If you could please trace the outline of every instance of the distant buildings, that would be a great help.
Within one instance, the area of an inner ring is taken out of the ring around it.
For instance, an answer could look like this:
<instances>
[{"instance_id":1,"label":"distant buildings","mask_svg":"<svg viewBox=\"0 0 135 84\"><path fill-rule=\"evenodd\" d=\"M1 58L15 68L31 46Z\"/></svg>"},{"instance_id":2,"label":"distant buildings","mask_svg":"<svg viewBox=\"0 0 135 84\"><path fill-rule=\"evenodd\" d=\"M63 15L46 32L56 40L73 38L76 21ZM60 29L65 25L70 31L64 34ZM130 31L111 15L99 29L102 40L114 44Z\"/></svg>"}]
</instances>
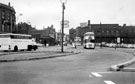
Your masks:
<instances>
[{"instance_id":1,"label":"distant buildings","mask_svg":"<svg viewBox=\"0 0 135 84\"><path fill-rule=\"evenodd\" d=\"M40 43L46 44L47 43L50 45L55 45L56 43L56 32L54 27L53 29L53 25L49 26L51 27L45 28L42 30L29 30L28 34L31 34L35 39L36 37L36 41Z\"/></svg>"},{"instance_id":2,"label":"distant buildings","mask_svg":"<svg viewBox=\"0 0 135 84\"><path fill-rule=\"evenodd\" d=\"M31 25L25 22L21 22L17 24L16 25L16 30L13 32L12 33L27 34L29 33L29 31L34 30L36 30L36 28L31 26Z\"/></svg>"},{"instance_id":3,"label":"distant buildings","mask_svg":"<svg viewBox=\"0 0 135 84\"><path fill-rule=\"evenodd\" d=\"M43 43L48 43L50 45L55 45L56 43L56 32L54 28L53 29L53 25L50 26L52 27L45 28L42 30L37 30L37 29L33 27L29 24L25 22L21 22L17 24L16 23L16 17L15 15L16 13L13 7L11 7L10 2L8 5L0 3L0 33L12 33L27 34L31 34L33 38L36 38L36 41L45 44Z\"/></svg>"},{"instance_id":4,"label":"distant buildings","mask_svg":"<svg viewBox=\"0 0 135 84\"><path fill-rule=\"evenodd\" d=\"M87 23L91 25L84 26L82 27L80 26L75 29L70 29L70 38L73 42L73 38L76 36L78 36L82 38L83 40L83 34L86 32L93 31L95 34L96 39L95 39L97 43L104 42L113 43L117 43L117 39L120 38L120 43L135 43L135 26L126 26L126 24L125 24L122 26L121 26L118 24L100 24L102 23L98 24L93 24Z\"/></svg>"},{"instance_id":5,"label":"distant buildings","mask_svg":"<svg viewBox=\"0 0 135 84\"><path fill-rule=\"evenodd\" d=\"M10 3L7 5L0 3L0 33L13 32L15 31L15 27L16 21L15 13L16 13L13 7L11 7Z\"/></svg>"},{"instance_id":6,"label":"distant buildings","mask_svg":"<svg viewBox=\"0 0 135 84\"><path fill-rule=\"evenodd\" d=\"M74 41L74 37L78 36L82 38L80 39L83 39L83 34L86 32L93 31L95 34L96 41L97 43L104 42L113 43L117 43L117 41L118 37L120 39L120 43L134 43L135 45L135 26L126 26L126 24L125 24L122 26L121 26L118 24L101 24L103 23L95 24L90 24L90 20L86 23L81 23L81 25L75 29L73 29L73 28L69 30L69 36L64 34L64 41L70 40L71 42ZM24 22L23 24L22 22L17 24L16 23L16 19L15 14L16 14L15 10L10 4L10 3L7 5L0 3L0 33L12 33L27 34L31 34L35 39L36 37L36 41L42 43L49 43L49 45L53 45L61 41L61 33L56 33L55 28L54 29L52 24L49 28L45 28L42 30L38 30L35 28L34 28L29 24Z\"/></svg>"}]
</instances>

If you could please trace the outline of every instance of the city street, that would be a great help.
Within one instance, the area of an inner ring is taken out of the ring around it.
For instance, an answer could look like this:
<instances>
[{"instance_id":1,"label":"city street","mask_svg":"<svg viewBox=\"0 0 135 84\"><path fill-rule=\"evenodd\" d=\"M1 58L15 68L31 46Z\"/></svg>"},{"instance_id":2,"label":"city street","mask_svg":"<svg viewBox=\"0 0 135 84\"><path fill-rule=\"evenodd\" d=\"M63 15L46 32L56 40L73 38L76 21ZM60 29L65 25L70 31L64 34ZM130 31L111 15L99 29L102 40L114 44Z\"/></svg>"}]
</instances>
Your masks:
<instances>
[{"instance_id":1,"label":"city street","mask_svg":"<svg viewBox=\"0 0 135 84\"><path fill-rule=\"evenodd\" d=\"M0 84L135 84L135 16L134 18L135 12L132 10L135 10L135 0L85 0L21 0L1 0L0 5Z\"/></svg>"},{"instance_id":2,"label":"city street","mask_svg":"<svg viewBox=\"0 0 135 84\"><path fill-rule=\"evenodd\" d=\"M34 60L25 61L5 62L1 62L0 67L0 84L134 84L135 74L134 72L124 72L118 71L120 72L114 72L108 71L108 68L113 65L121 63L129 60L133 58L134 49L118 48L116 50L113 48L102 48L96 47L95 50L91 49L83 49L82 46L77 47L77 49L71 47L65 48L65 51L76 51L80 52L80 53L72 55L53 58ZM41 51L42 52L52 51L57 50L55 51L60 51L60 47L58 46L53 46L55 47L39 48L37 52ZM40 56L44 56L46 54L42 53L33 53L35 54L29 53L21 53L21 55L19 54L3 55L6 56L12 56L16 55L21 56L25 55L26 56L31 55L34 57Z\"/></svg>"}]
</instances>

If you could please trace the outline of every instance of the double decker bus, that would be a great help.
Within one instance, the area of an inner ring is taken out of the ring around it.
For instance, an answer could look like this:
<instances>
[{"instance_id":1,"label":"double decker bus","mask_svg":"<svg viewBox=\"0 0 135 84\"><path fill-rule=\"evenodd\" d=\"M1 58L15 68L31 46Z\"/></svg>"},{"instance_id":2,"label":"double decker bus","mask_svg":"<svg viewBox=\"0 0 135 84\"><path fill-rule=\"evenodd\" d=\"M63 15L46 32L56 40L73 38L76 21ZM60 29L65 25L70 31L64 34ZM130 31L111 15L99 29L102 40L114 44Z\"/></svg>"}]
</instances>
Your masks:
<instances>
[{"instance_id":1,"label":"double decker bus","mask_svg":"<svg viewBox=\"0 0 135 84\"><path fill-rule=\"evenodd\" d=\"M95 49L95 37L94 32L87 32L84 34L83 41L83 48L84 48L87 49L85 48L90 49Z\"/></svg>"},{"instance_id":2,"label":"double decker bus","mask_svg":"<svg viewBox=\"0 0 135 84\"><path fill-rule=\"evenodd\" d=\"M6 33L4 34L0 34L0 50L3 51L1 50L6 51L14 50L12 51L24 50L29 50L29 51L33 49L36 50L37 48L37 46L34 40L33 40L31 35L21 34Z\"/></svg>"}]
</instances>

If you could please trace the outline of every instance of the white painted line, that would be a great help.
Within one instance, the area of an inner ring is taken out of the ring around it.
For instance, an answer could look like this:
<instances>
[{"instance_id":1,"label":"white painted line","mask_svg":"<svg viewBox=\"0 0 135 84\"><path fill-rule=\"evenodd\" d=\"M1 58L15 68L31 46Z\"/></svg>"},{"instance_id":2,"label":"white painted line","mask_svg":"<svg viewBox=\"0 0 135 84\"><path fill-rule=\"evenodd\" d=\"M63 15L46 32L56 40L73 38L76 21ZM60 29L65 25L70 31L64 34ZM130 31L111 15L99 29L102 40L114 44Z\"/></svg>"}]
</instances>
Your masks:
<instances>
[{"instance_id":1,"label":"white painted line","mask_svg":"<svg viewBox=\"0 0 135 84\"><path fill-rule=\"evenodd\" d=\"M101 77L103 76L95 72L91 72L91 74L97 77Z\"/></svg>"},{"instance_id":2,"label":"white painted line","mask_svg":"<svg viewBox=\"0 0 135 84\"><path fill-rule=\"evenodd\" d=\"M103 81L107 84L116 84L114 82L110 81L106 80L108 81Z\"/></svg>"}]
</instances>

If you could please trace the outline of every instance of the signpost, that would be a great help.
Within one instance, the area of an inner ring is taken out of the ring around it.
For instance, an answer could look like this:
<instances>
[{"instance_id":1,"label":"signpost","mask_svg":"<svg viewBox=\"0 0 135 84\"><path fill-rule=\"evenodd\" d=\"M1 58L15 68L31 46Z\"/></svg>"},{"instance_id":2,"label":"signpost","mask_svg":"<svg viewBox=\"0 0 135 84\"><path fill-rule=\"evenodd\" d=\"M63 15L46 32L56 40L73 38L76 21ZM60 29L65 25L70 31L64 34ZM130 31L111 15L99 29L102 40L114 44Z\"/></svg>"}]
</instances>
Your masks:
<instances>
[{"instance_id":1,"label":"signpost","mask_svg":"<svg viewBox=\"0 0 135 84\"><path fill-rule=\"evenodd\" d=\"M64 28L69 28L69 21L68 20L64 20ZM62 26L62 21L61 24Z\"/></svg>"}]
</instances>

